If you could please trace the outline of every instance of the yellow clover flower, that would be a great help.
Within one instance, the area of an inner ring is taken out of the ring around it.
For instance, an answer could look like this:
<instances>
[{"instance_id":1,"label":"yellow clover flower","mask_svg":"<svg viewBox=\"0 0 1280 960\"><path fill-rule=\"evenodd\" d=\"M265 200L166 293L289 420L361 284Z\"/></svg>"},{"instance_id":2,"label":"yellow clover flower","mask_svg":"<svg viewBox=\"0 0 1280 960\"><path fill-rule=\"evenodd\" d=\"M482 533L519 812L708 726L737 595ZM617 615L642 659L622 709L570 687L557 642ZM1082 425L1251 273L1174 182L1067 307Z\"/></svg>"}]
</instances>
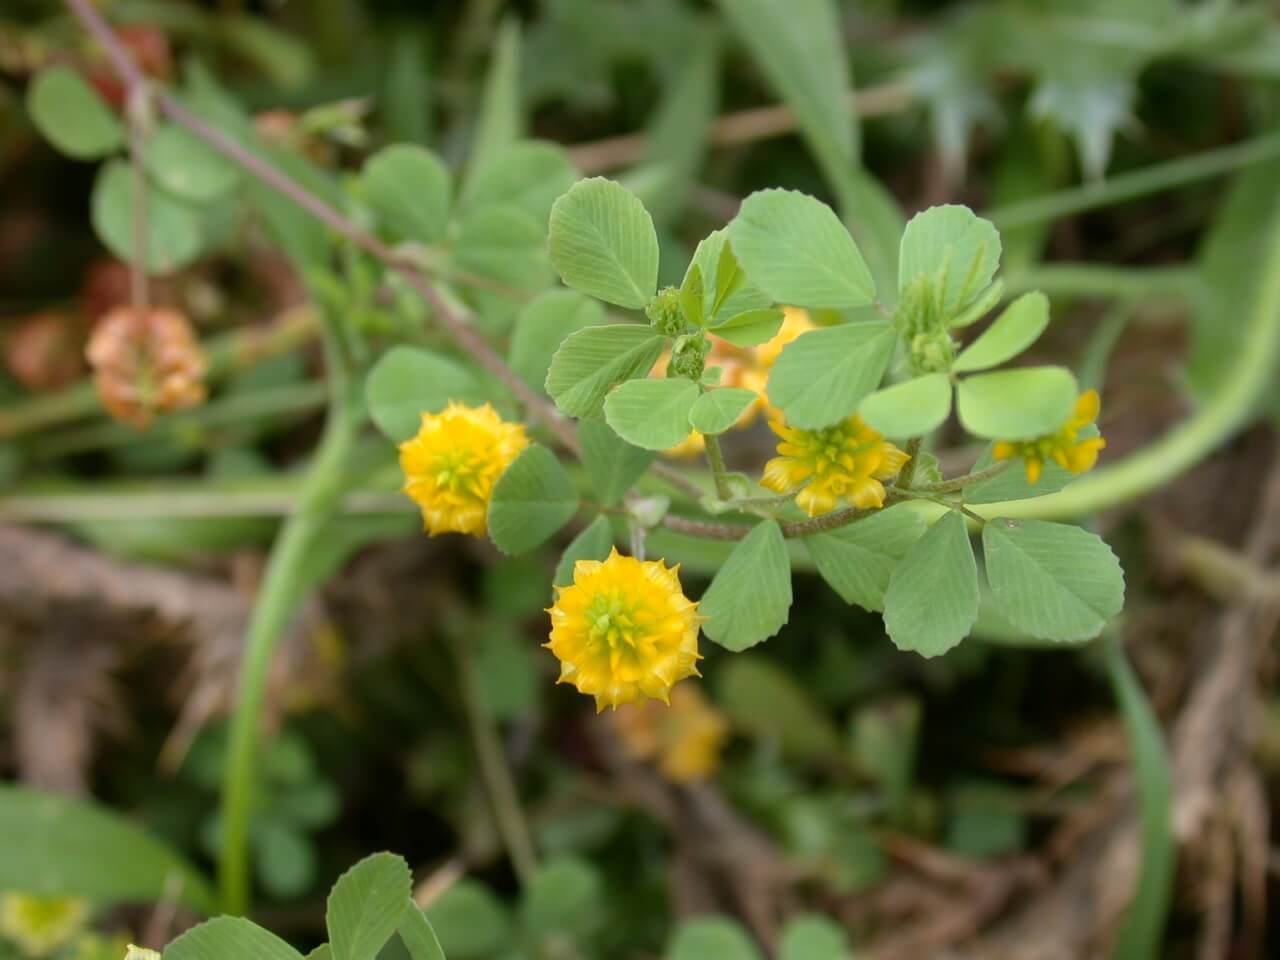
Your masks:
<instances>
[{"instance_id":1,"label":"yellow clover flower","mask_svg":"<svg viewBox=\"0 0 1280 960\"><path fill-rule=\"evenodd\" d=\"M679 566L668 569L662 561L644 561L618 554L615 547L605 561L577 561L571 586L557 586L557 599L549 611L551 622L550 640L546 645L562 664L558 683L569 683L595 699L598 712L607 706L641 702L648 698L669 702L669 691L680 680L697 674L699 624L705 619L697 613L697 605L683 595L678 576Z\"/></svg>"},{"instance_id":2,"label":"yellow clover flower","mask_svg":"<svg viewBox=\"0 0 1280 960\"><path fill-rule=\"evenodd\" d=\"M854 415L830 427L818 430L803 430L772 420L769 425L782 440L777 447L778 456L765 464L762 485L781 494L799 491L795 502L811 516L832 511L841 500L861 509L880 508L887 494L881 481L895 477L910 456L885 440L883 436Z\"/></svg>"},{"instance_id":3,"label":"yellow clover flower","mask_svg":"<svg viewBox=\"0 0 1280 960\"><path fill-rule=\"evenodd\" d=\"M73 940L83 929L89 920L90 906L86 900L72 897L45 897L11 892L0 895L0 934L17 945L24 954L31 957L45 957Z\"/></svg>"},{"instance_id":4,"label":"yellow clover flower","mask_svg":"<svg viewBox=\"0 0 1280 960\"><path fill-rule=\"evenodd\" d=\"M439 414L423 413L418 434L399 446L401 467L407 479L402 490L420 506L426 530L432 535L454 532L483 536L486 532L487 507L495 482L529 442L523 425L505 422L489 403L477 408L452 402Z\"/></svg>"},{"instance_id":5,"label":"yellow clover flower","mask_svg":"<svg viewBox=\"0 0 1280 960\"><path fill-rule=\"evenodd\" d=\"M672 690L668 709L654 701L626 706L615 714L615 726L624 750L635 759L654 761L663 776L675 783L690 783L711 776L719 767L721 751L729 733L729 726L723 715L710 704L695 685L683 684Z\"/></svg>"},{"instance_id":6,"label":"yellow clover flower","mask_svg":"<svg viewBox=\"0 0 1280 960\"><path fill-rule=\"evenodd\" d=\"M995 460L1023 459L1027 481L1033 485L1039 481L1045 461L1051 460L1074 475L1086 472L1096 464L1099 451L1106 447L1106 440L1100 436L1079 439L1079 432L1095 422L1100 411L1100 399L1096 390L1090 389L1079 395L1070 419L1055 432L1027 441L1000 441L993 445L992 455Z\"/></svg>"}]
</instances>

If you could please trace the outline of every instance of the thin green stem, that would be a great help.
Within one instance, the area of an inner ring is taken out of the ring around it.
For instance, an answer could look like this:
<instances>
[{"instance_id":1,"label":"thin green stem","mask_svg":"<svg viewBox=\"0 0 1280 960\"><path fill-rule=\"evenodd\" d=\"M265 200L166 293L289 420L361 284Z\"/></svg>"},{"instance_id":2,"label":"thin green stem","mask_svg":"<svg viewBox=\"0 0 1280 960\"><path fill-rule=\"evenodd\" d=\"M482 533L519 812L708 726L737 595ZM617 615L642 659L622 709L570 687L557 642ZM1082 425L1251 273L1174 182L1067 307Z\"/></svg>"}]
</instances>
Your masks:
<instances>
[{"instance_id":1,"label":"thin green stem","mask_svg":"<svg viewBox=\"0 0 1280 960\"><path fill-rule=\"evenodd\" d=\"M346 491L344 470L361 418L360 399L341 369L329 371L334 394L325 433L307 470L295 512L288 517L274 543L246 635L223 784L223 829L219 876L223 911L243 916L250 903L249 836L257 754L268 671L275 648L299 602L307 558Z\"/></svg>"},{"instance_id":2,"label":"thin green stem","mask_svg":"<svg viewBox=\"0 0 1280 960\"><path fill-rule=\"evenodd\" d=\"M718 437L710 434L704 436L706 456L711 469L718 498L726 501L732 498L732 491L729 484L726 467Z\"/></svg>"},{"instance_id":3,"label":"thin green stem","mask_svg":"<svg viewBox=\"0 0 1280 960\"><path fill-rule=\"evenodd\" d=\"M996 462L983 470L949 480L912 489L904 489L900 486L904 493L931 496L959 491L969 486L992 478L1001 475L1012 466L1014 461L1010 460Z\"/></svg>"},{"instance_id":4,"label":"thin green stem","mask_svg":"<svg viewBox=\"0 0 1280 960\"><path fill-rule=\"evenodd\" d=\"M459 675L462 702L486 791L497 828L520 883L525 886L537 868L537 860L528 824L521 807L511 770L493 719L479 694L474 664L469 652L455 632L448 631L449 640Z\"/></svg>"},{"instance_id":5,"label":"thin green stem","mask_svg":"<svg viewBox=\"0 0 1280 960\"><path fill-rule=\"evenodd\" d=\"M808 485L808 480L802 486L788 493L773 496L745 497L729 500L726 505L733 508L750 511L760 509L768 510L786 506L792 503L803 488Z\"/></svg>"},{"instance_id":6,"label":"thin green stem","mask_svg":"<svg viewBox=\"0 0 1280 960\"><path fill-rule=\"evenodd\" d=\"M983 216L990 220L1002 231L1085 212L1220 175L1280 156L1280 133L1273 133L1249 140L1086 184L984 212Z\"/></svg>"},{"instance_id":7,"label":"thin green stem","mask_svg":"<svg viewBox=\"0 0 1280 960\"><path fill-rule=\"evenodd\" d=\"M1108 266L1090 263L1049 263L1022 269L1004 277L1006 297L1038 289L1049 296L1184 301L1190 298L1199 282L1198 270L1188 266L1131 268Z\"/></svg>"}]
</instances>

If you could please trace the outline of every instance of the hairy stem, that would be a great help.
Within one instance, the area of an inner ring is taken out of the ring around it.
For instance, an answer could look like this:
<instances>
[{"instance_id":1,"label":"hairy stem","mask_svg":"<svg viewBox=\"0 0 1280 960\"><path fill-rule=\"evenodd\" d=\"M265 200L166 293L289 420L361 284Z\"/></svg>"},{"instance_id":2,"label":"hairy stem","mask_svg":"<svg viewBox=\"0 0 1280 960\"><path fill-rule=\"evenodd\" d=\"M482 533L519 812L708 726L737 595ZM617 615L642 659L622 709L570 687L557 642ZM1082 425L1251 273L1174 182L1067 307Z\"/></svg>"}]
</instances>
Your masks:
<instances>
[{"instance_id":1,"label":"hairy stem","mask_svg":"<svg viewBox=\"0 0 1280 960\"><path fill-rule=\"evenodd\" d=\"M980 471L937 483L910 489L904 489L904 493L911 494L920 494L928 496L953 492L962 490L967 487L1003 474L1013 465L1014 460L1004 460L993 464Z\"/></svg>"},{"instance_id":2,"label":"hairy stem","mask_svg":"<svg viewBox=\"0 0 1280 960\"><path fill-rule=\"evenodd\" d=\"M719 443L719 437L712 435L705 435L704 440L706 455L711 468L717 495L721 500L729 500L732 496L732 491L729 485L723 453Z\"/></svg>"}]
</instances>

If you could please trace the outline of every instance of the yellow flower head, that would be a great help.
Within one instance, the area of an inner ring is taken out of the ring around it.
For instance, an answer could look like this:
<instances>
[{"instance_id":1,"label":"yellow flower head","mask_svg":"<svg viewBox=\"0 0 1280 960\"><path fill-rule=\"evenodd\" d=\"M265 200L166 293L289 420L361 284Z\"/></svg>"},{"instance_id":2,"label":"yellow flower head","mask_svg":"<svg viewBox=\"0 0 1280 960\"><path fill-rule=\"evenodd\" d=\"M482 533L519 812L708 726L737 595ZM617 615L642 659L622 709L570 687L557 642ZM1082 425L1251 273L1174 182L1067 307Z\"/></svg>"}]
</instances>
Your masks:
<instances>
[{"instance_id":1,"label":"yellow flower head","mask_svg":"<svg viewBox=\"0 0 1280 960\"><path fill-rule=\"evenodd\" d=\"M719 767L721 751L729 733L728 724L722 714L709 704L696 685L683 684L671 691L669 708L654 701L626 706L615 714L615 726L624 749L635 759L655 761L660 772L668 779L677 783L689 783L711 776Z\"/></svg>"},{"instance_id":2,"label":"yellow flower head","mask_svg":"<svg viewBox=\"0 0 1280 960\"><path fill-rule=\"evenodd\" d=\"M550 641L546 645L561 662L560 683L571 683L582 693L594 696L598 710L652 698L668 702L672 686L684 678L697 674L699 624L705 619L697 614L697 605L682 594L677 566L669 569L660 561L642 561L618 554L616 547L605 561L577 561L572 585L557 588L557 599L548 612L551 619Z\"/></svg>"},{"instance_id":3,"label":"yellow flower head","mask_svg":"<svg viewBox=\"0 0 1280 960\"><path fill-rule=\"evenodd\" d=\"M71 941L83 930L91 914L88 901L72 897L46 897L16 893L7 893L0 896L0 934L17 945L25 955L36 958L47 956Z\"/></svg>"},{"instance_id":4,"label":"yellow flower head","mask_svg":"<svg viewBox=\"0 0 1280 960\"><path fill-rule=\"evenodd\" d=\"M400 465L407 479L402 490L420 506L426 529L432 536L450 531L484 536L489 499L496 481L529 442L523 425L504 422L490 404L475 408L451 402L440 414L423 413L418 435L400 445Z\"/></svg>"},{"instance_id":5,"label":"yellow flower head","mask_svg":"<svg viewBox=\"0 0 1280 960\"><path fill-rule=\"evenodd\" d=\"M799 489L795 502L811 516L831 511L841 500L862 509L883 507L886 491L881 481L894 477L910 457L854 415L830 427L818 430L803 430L773 420L769 425L782 440L777 447L778 456L765 464L762 485L783 495Z\"/></svg>"},{"instance_id":6,"label":"yellow flower head","mask_svg":"<svg viewBox=\"0 0 1280 960\"><path fill-rule=\"evenodd\" d=\"M1096 464L1099 451L1106 447L1106 440L1100 436L1079 439L1079 433L1097 420L1100 409L1100 399L1096 390L1090 389L1080 395L1069 420L1055 432L1027 441L998 441L993 448L992 454L995 460L1023 459L1027 481L1034 486L1040 479L1045 461L1051 460L1074 475L1086 472Z\"/></svg>"}]
</instances>

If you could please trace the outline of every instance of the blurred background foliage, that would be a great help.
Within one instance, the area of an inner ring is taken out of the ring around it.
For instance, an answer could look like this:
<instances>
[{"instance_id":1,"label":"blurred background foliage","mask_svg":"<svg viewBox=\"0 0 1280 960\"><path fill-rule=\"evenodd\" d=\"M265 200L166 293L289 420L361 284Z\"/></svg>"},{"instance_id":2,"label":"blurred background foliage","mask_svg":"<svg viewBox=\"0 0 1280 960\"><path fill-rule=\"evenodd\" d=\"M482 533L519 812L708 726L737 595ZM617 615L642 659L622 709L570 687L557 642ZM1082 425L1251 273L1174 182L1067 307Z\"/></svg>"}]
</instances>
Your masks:
<instances>
[{"instance_id":1,"label":"blurred background foliage","mask_svg":"<svg viewBox=\"0 0 1280 960\"><path fill-rule=\"evenodd\" d=\"M349 514L307 563L306 580L323 588L295 621L269 683L274 741L262 757L251 832L260 921L303 948L323 938L323 895L343 868L376 848L405 854L450 960L665 957L688 960L782 957L1091 957L1095 956L1264 957L1280 952L1280 927L1264 908L1280 887L1271 832L1280 808L1280 704L1274 683L1277 389L1256 424L1162 489L1093 520L1125 562L1130 603L1117 635L1083 649L1016 649L998 622L939 662L897 652L877 616L846 606L811 575L798 578L790 625L765 648L732 657L706 644L705 682L670 708L600 717L554 679L541 643L556 549L507 560L482 543L421 537L415 516L395 499L394 450L365 434L351 459L374 509ZM697 240L732 217L739 199L760 186L797 187L841 206L873 238L898 235L904 214L952 200L985 212L1002 230L1009 287L1042 286L1054 299L1055 322L1039 349L1103 390L1108 460L1143 448L1231 384L1277 198L1280 19L1269 2L1141 0L835 3L861 113L847 144L771 66L770 51L823 53L808 19L777 4L683 0L315 0L281 3L102 0L136 58L204 115L257 132L276 160L323 195L337 197L365 154L389 142L427 143L455 170L526 136L563 145L576 170L616 176L643 197L658 223L665 283L677 282ZM152 174L177 197L160 255L182 261L155 283L155 299L186 311L204 341L212 389L207 405L163 416L145 433L103 418L83 356L92 326L129 292L103 171L60 155L38 136L24 102L32 74L53 62L70 65L118 107L122 92L101 56L53 0L8 0L0 14L0 516L45 525L0 530L0 770L27 785L105 800L204 865L217 855L217 793L246 600L320 428L325 392L304 285L376 341L440 342L409 293L360 254L344 249L332 267L302 277L318 229L249 181L181 145ZM113 935L155 929L151 910L19 903L16 890L0 911L0 956L117 957ZM459 265L497 285L542 289L542 234L498 249L451 235ZM1180 867L1169 910L1158 876L1136 901L1158 952L1124 921L1138 879L1134 771L1143 787L1148 875L1173 842L1152 811L1173 801ZM490 288L458 288L493 338L507 337L517 307ZM523 877L499 821L512 800L540 861ZM760 463L768 433L735 437L734 459ZM948 465L970 463L976 453L943 436L935 453ZM742 25L772 8L776 45ZM39 924L65 932L48 948L23 937ZM669 535L698 578L698 549ZM1164 782L1162 728L1169 743L1175 783ZM194 197L171 173L196 169Z\"/></svg>"}]
</instances>

